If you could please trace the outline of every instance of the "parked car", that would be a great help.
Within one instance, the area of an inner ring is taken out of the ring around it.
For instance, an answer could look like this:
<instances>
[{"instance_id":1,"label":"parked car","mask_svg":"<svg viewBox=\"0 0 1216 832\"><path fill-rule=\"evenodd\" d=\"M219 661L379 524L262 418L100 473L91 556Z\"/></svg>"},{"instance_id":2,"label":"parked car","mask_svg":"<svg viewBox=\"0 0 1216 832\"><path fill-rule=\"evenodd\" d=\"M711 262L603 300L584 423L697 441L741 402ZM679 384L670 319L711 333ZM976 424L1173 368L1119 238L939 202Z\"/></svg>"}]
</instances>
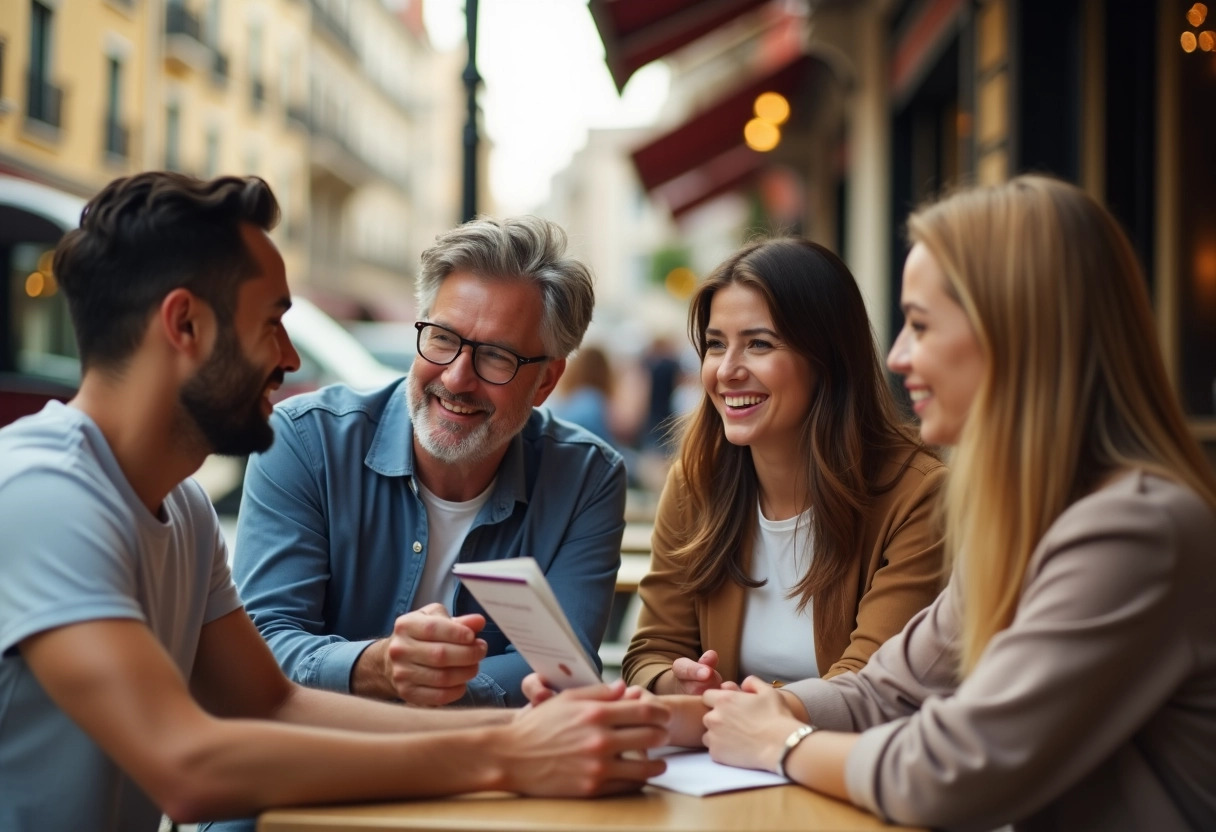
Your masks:
<instances>
[{"instance_id":1,"label":"parked car","mask_svg":"<svg viewBox=\"0 0 1216 832\"><path fill-rule=\"evenodd\" d=\"M0 176L0 426L39 409L50 399L67 400L79 384L79 364L65 304L54 283L50 267L51 252L66 229L77 225L84 202L77 197L24 180Z\"/></svg>"},{"instance_id":2,"label":"parked car","mask_svg":"<svg viewBox=\"0 0 1216 832\"><path fill-rule=\"evenodd\" d=\"M80 382L80 366L73 332L64 299L56 287L49 259L61 235L78 225L84 199L35 183L0 175L0 285L0 426L41 409L49 399L68 400L75 392ZM339 381L364 390L386 385L404 374L377 361L347 330L305 298L296 297L283 322L301 357L300 371L290 374L275 395L275 401ZM235 510L244 468L244 460L210 457L196 476L221 508Z\"/></svg>"},{"instance_id":3,"label":"parked car","mask_svg":"<svg viewBox=\"0 0 1216 832\"><path fill-rule=\"evenodd\" d=\"M384 364L406 372L412 364L416 355L417 331L412 323L393 321L355 321L345 324L353 336L378 360Z\"/></svg>"}]
</instances>

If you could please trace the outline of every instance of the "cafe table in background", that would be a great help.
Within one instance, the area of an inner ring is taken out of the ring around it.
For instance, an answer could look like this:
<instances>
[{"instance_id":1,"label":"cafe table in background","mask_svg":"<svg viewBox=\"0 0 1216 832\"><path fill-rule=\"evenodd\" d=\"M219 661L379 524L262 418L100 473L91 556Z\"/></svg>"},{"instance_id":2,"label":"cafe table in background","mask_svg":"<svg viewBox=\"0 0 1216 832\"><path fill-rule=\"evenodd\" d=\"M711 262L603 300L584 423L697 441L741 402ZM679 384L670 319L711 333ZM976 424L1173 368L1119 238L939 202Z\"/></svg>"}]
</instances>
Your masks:
<instances>
[{"instance_id":1,"label":"cafe table in background","mask_svg":"<svg viewBox=\"0 0 1216 832\"><path fill-rule=\"evenodd\" d=\"M640 793L593 799L554 799L517 797L500 793L482 793L444 799L374 804L274 809L260 815L258 832L355 832L359 830L406 830L413 832L627 832L650 830L665 832L740 832L758 830L795 830L811 832L913 829L885 824L873 816L850 805L792 784L697 797L648 786Z\"/></svg>"}]
</instances>

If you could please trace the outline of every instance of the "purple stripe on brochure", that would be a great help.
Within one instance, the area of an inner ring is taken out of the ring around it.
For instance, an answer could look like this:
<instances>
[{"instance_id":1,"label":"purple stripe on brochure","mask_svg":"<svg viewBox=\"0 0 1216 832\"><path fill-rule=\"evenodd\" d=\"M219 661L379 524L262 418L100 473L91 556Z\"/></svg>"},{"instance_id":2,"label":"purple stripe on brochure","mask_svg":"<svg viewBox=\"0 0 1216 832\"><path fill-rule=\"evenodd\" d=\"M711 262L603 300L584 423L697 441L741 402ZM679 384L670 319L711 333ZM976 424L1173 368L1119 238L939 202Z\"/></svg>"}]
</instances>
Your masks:
<instances>
[{"instance_id":1,"label":"purple stripe on brochure","mask_svg":"<svg viewBox=\"0 0 1216 832\"><path fill-rule=\"evenodd\" d=\"M506 576L462 575L458 573L457 576L463 581L476 581L499 582L523 584L528 582L524 578Z\"/></svg>"}]
</instances>

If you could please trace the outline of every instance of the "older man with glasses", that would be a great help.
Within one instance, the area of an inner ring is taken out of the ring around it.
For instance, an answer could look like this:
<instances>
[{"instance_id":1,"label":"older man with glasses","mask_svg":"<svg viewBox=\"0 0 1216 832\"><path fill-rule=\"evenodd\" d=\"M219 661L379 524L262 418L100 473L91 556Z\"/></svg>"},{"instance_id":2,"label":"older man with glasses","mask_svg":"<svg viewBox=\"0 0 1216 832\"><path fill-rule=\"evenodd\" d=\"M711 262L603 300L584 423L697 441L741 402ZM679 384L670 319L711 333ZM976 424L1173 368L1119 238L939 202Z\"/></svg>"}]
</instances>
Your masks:
<instances>
[{"instance_id":1,"label":"older man with glasses","mask_svg":"<svg viewBox=\"0 0 1216 832\"><path fill-rule=\"evenodd\" d=\"M527 217L503 221L477 220L445 233L423 254L418 284L417 356L407 377L390 388L363 394L339 385L286 401L274 411L275 445L250 460L239 518L234 570L247 609L288 675L302 684L417 705L475 704L508 706L525 704L519 686L529 667L451 573L454 563L531 556L539 562L588 654L595 657L608 620L624 527L625 471L620 455L593 435L536 409L550 395L591 320L594 297L590 270L565 254L566 234L550 221Z\"/></svg>"}]
</instances>

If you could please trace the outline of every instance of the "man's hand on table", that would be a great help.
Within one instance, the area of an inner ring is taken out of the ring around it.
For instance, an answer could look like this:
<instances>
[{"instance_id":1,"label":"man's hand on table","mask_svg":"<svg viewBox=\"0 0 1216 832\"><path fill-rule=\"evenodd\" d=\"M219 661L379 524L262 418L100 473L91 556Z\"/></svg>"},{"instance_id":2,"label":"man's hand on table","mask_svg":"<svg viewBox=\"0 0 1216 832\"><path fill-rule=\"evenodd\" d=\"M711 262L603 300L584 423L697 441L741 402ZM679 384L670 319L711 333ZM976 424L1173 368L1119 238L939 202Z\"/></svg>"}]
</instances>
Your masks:
<instances>
[{"instance_id":1,"label":"man's hand on table","mask_svg":"<svg viewBox=\"0 0 1216 832\"><path fill-rule=\"evenodd\" d=\"M498 750L504 764L510 790L534 796L592 796L638 790L648 779L664 772L665 761L646 759L646 751L669 743L670 710L659 698L635 688L629 689L619 682L569 690L559 694L549 693L531 701L505 729L507 737ZM544 686L534 673L524 683L525 692Z\"/></svg>"},{"instance_id":2,"label":"man's hand on table","mask_svg":"<svg viewBox=\"0 0 1216 832\"><path fill-rule=\"evenodd\" d=\"M638 686L625 687L620 681L612 683L612 687L621 686L621 699L657 702L668 710L671 716L667 726L669 735L668 744L686 747L701 747L704 728L702 720L708 711L700 696L676 694L659 696ZM529 710L558 695L554 689L550 688L538 673L529 673L522 682L522 691L529 701Z\"/></svg>"}]
</instances>

